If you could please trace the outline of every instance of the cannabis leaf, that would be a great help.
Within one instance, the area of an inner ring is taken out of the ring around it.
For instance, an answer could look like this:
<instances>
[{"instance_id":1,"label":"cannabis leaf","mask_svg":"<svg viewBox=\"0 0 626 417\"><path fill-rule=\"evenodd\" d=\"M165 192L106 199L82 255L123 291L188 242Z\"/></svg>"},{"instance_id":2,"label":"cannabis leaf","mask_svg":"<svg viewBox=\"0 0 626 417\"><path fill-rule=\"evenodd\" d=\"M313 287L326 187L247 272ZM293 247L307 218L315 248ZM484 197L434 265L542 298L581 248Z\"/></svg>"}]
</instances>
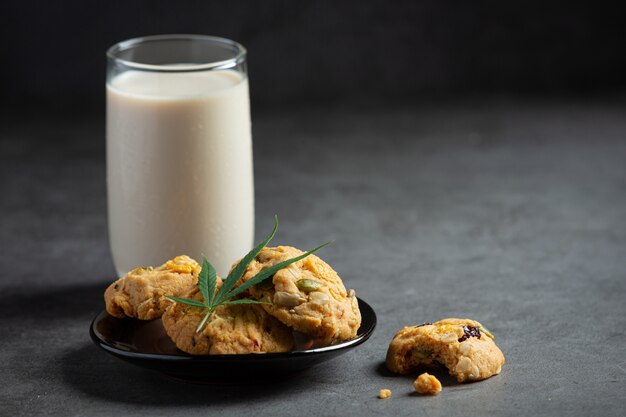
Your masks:
<instances>
[{"instance_id":1,"label":"cannabis leaf","mask_svg":"<svg viewBox=\"0 0 626 417\"><path fill-rule=\"evenodd\" d=\"M328 242L301 255L279 263L269 268L263 270L238 287L234 288L250 263L271 240L274 236L278 227L278 218L275 214L273 229L269 236L262 241L247 254L242 259L231 271L223 282L221 287L216 294L217 274L215 268L207 259L203 257L203 264L198 277L198 287L205 302L184 298L166 296L169 300L207 310L202 320L196 329L196 333L200 332L213 311L218 307L222 305L265 304L269 303L248 299L230 300L253 286L257 285L273 276L279 270L306 257L332 242Z\"/></svg>"}]
</instances>

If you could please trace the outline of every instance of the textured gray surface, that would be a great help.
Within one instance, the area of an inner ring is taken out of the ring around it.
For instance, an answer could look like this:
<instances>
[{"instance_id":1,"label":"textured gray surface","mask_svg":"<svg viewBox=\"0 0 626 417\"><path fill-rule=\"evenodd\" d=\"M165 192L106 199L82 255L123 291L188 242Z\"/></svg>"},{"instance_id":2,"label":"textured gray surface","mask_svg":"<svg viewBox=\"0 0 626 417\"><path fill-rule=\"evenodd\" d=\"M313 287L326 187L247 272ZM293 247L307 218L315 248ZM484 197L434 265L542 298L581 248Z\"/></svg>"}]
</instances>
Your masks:
<instances>
[{"instance_id":1,"label":"textured gray surface","mask_svg":"<svg viewBox=\"0 0 626 417\"><path fill-rule=\"evenodd\" d=\"M199 386L176 383L114 359L92 345L87 332L90 319L102 308L101 293L114 274L107 246L102 122L97 121L5 123L0 128L0 293L0 415L149 415L302 415L422 415L623 415L626 408L626 107L622 104L467 102L452 106L404 107L382 111L346 109L280 112L254 115L258 235L268 232L274 212L282 217L277 242L306 248L333 238L337 242L320 253L378 313L379 325L370 342L339 358L283 383L263 384L263 375L253 376L242 386ZM501 375L483 382L460 386L446 379L443 393L433 399L411 396L411 378L388 375L381 366L389 340L401 326L450 316L467 316L483 322L494 332L507 360ZM392 398L383 402L375 397L383 386L393 390Z\"/></svg>"}]
</instances>

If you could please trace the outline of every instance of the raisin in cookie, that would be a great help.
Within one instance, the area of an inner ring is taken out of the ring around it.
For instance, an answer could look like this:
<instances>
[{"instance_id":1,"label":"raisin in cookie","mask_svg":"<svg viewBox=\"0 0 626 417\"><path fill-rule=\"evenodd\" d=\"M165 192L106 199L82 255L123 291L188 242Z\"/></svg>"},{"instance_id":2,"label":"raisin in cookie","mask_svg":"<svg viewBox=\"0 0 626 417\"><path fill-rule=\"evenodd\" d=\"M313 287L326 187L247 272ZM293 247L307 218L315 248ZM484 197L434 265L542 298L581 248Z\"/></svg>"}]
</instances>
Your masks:
<instances>
[{"instance_id":1,"label":"raisin in cookie","mask_svg":"<svg viewBox=\"0 0 626 417\"><path fill-rule=\"evenodd\" d=\"M268 313L290 327L313 338L316 345L327 345L355 338L361 322L361 317L356 296L353 290L347 291L340 277L330 266L315 255L311 255L276 272L273 277L256 286L250 288L249 292L254 299L269 303L262 306ZM245 282L261 271L278 263L303 254L302 250L287 246L264 247L246 269L240 282Z\"/></svg>"},{"instance_id":2,"label":"raisin in cookie","mask_svg":"<svg viewBox=\"0 0 626 417\"><path fill-rule=\"evenodd\" d=\"M110 315L120 318L127 316L145 320L150 320L160 317L168 306L173 303L164 296L171 296L178 297L190 291L196 284L201 267L196 261L185 255L181 255L156 268L148 267L140 267L133 270L110 285L104 293L104 297L107 311Z\"/></svg>"},{"instance_id":3,"label":"raisin in cookie","mask_svg":"<svg viewBox=\"0 0 626 417\"><path fill-rule=\"evenodd\" d=\"M439 363L448 368L450 374L460 382L480 380L488 378L499 373L504 362L504 356L493 340L493 336L478 322L472 320L451 318L432 323L427 323L422 325L404 328L395 335L389 346L386 361L387 366L391 371L402 374L407 374L424 367L431 367Z\"/></svg>"},{"instance_id":4,"label":"raisin in cookie","mask_svg":"<svg viewBox=\"0 0 626 417\"><path fill-rule=\"evenodd\" d=\"M196 333L197 328L204 316L206 310L179 303L175 303L168 308L162 318L163 324L167 333L179 349L190 354L198 355L215 354L236 354L278 352L286 352L291 350L293 346L293 335L290 329L268 314L258 305L223 305L215 309L200 332ZM199 290L194 289L184 297L203 302L204 300Z\"/></svg>"}]
</instances>

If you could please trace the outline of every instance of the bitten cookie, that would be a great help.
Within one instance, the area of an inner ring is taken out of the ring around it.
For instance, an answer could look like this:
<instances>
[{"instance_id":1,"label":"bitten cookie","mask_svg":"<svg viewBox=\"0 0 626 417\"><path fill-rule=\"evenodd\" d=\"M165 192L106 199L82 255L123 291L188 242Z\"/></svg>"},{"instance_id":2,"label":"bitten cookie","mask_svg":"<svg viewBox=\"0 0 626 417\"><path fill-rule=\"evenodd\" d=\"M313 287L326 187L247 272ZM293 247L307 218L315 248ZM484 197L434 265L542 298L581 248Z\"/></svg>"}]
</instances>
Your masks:
<instances>
[{"instance_id":1,"label":"bitten cookie","mask_svg":"<svg viewBox=\"0 0 626 417\"><path fill-rule=\"evenodd\" d=\"M387 352L386 365L390 371L402 374L407 374L424 367L432 367L439 363L448 368L450 374L456 378L458 382L473 381L485 379L500 373L504 361L504 356L494 342L493 337L479 322L467 319L450 318L433 323L427 323L417 326L405 327L396 334L390 344Z\"/></svg>"},{"instance_id":2,"label":"bitten cookie","mask_svg":"<svg viewBox=\"0 0 626 417\"><path fill-rule=\"evenodd\" d=\"M249 292L254 299L268 303L262 307L271 315L292 328L313 338L316 345L327 345L355 338L361 322L361 317L356 296L354 290L347 291L340 277L329 265L315 255L311 255L276 272L273 277L256 286L250 288ZM246 269L240 282L245 282L261 271L278 263L303 254L302 250L287 246L264 247Z\"/></svg>"},{"instance_id":3,"label":"bitten cookie","mask_svg":"<svg viewBox=\"0 0 626 417\"><path fill-rule=\"evenodd\" d=\"M150 320L161 317L167 307L173 303L164 296L178 297L190 291L196 284L201 267L196 261L185 255L181 255L156 268L150 267L140 267L131 271L123 277L114 282L105 290L104 297L107 311L110 315L120 318L127 316L145 320Z\"/></svg>"},{"instance_id":4,"label":"bitten cookie","mask_svg":"<svg viewBox=\"0 0 626 417\"><path fill-rule=\"evenodd\" d=\"M168 308L162 318L163 324L167 333L179 349L190 354L198 355L215 354L238 354L276 352L286 352L292 349L294 342L291 330L267 313L258 305L224 305L216 308L200 332L196 333L197 328L205 314L206 310L176 302ZM203 302L204 300L199 290L195 289L184 297Z\"/></svg>"}]
</instances>

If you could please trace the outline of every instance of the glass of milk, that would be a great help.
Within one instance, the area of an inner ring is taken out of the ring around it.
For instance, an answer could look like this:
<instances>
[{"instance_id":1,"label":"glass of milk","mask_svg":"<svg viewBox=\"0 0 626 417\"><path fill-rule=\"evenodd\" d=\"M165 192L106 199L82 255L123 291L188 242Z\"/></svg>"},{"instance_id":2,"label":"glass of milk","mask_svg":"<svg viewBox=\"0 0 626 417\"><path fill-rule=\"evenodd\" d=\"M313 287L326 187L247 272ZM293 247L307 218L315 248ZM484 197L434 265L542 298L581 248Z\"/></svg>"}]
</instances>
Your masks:
<instances>
[{"instance_id":1,"label":"glass of milk","mask_svg":"<svg viewBox=\"0 0 626 417\"><path fill-rule=\"evenodd\" d=\"M107 51L108 63L106 85L107 108L106 139L109 238L114 263L119 276L138 266L158 265L180 254L186 254L201 262L203 256L211 261L220 275L225 275L232 264L252 248L254 236L254 196L253 165L246 55L246 50L237 42L217 37L190 35L163 35L133 39L118 43Z\"/></svg>"}]
</instances>

